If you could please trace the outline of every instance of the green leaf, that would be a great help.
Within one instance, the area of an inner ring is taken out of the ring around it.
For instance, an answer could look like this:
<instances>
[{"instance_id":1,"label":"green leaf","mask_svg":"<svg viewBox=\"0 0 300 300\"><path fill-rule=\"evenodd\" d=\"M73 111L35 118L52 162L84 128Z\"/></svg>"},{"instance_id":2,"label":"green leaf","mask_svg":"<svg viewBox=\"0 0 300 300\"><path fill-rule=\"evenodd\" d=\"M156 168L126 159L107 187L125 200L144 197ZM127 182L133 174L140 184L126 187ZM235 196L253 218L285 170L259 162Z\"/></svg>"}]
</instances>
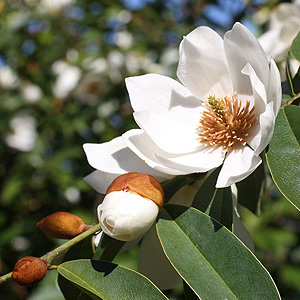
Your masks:
<instances>
[{"instance_id":1,"label":"green leaf","mask_svg":"<svg viewBox=\"0 0 300 300\"><path fill-rule=\"evenodd\" d=\"M64 277L59 274L58 277L58 283L59 287L65 298L65 300L91 300L92 298L90 297L79 288Z\"/></svg>"},{"instance_id":2,"label":"green leaf","mask_svg":"<svg viewBox=\"0 0 300 300\"><path fill-rule=\"evenodd\" d=\"M64 256L63 260L64 262L76 259L83 258L91 258L93 254L92 245L92 241L91 237L88 237L72 247L68 250ZM88 295L84 293L75 285L71 283L71 282L60 275L58 277L58 284L66 300L88 300L93 299L88 296Z\"/></svg>"},{"instance_id":3,"label":"green leaf","mask_svg":"<svg viewBox=\"0 0 300 300\"><path fill-rule=\"evenodd\" d=\"M290 50L291 54L296 60L300 61L300 31L294 40L293 40Z\"/></svg>"},{"instance_id":4,"label":"green leaf","mask_svg":"<svg viewBox=\"0 0 300 300\"><path fill-rule=\"evenodd\" d=\"M80 260L65 262L58 267L58 272L63 276L81 289L93 299L97 300L101 299L106 300L156 300L163 300L167 299L163 293L148 279L142 275L136 272L112 263L94 260L83 259Z\"/></svg>"},{"instance_id":5,"label":"green leaf","mask_svg":"<svg viewBox=\"0 0 300 300\"><path fill-rule=\"evenodd\" d=\"M293 78L292 80L293 90L295 94L298 94L300 91L300 67L297 72ZM299 104L298 102L297 104Z\"/></svg>"},{"instance_id":6,"label":"green leaf","mask_svg":"<svg viewBox=\"0 0 300 300\"><path fill-rule=\"evenodd\" d=\"M271 174L275 183L283 195L298 209L300 209L300 163L300 107L291 105L281 108L277 117L275 127L274 133L267 152L266 155Z\"/></svg>"},{"instance_id":7,"label":"green leaf","mask_svg":"<svg viewBox=\"0 0 300 300\"><path fill-rule=\"evenodd\" d=\"M232 199L231 188L229 187L225 188L217 189L209 212L209 216L210 216L225 226L230 230L232 230L233 216L233 201Z\"/></svg>"},{"instance_id":8,"label":"green leaf","mask_svg":"<svg viewBox=\"0 0 300 300\"><path fill-rule=\"evenodd\" d=\"M232 299L247 300L253 299L260 300L276 300L280 299L278 291L272 279L267 271L248 248L234 235L225 227L205 214L193 208L189 208L182 206L169 204L164 206L161 213L161 217L157 224L157 229L164 251L174 267L181 276L197 295L201 300L223 299L234 300Z\"/></svg>"},{"instance_id":9,"label":"green leaf","mask_svg":"<svg viewBox=\"0 0 300 300\"><path fill-rule=\"evenodd\" d=\"M292 97L290 95L286 94L282 94L282 101L289 101Z\"/></svg>"},{"instance_id":10,"label":"green leaf","mask_svg":"<svg viewBox=\"0 0 300 300\"><path fill-rule=\"evenodd\" d=\"M223 189L219 189L215 188L216 183L221 167L219 167L207 178L198 191L195 196L193 202L192 206L204 212L212 217L231 230L232 229L233 215L233 205L231 191L230 187Z\"/></svg>"},{"instance_id":11,"label":"green leaf","mask_svg":"<svg viewBox=\"0 0 300 300\"><path fill-rule=\"evenodd\" d=\"M243 180L237 183L236 185L238 189L238 203L242 205L247 208L255 214L259 215L260 211L260 198L264 185L265 180L265 176L264 163L262 163L255 171Z\"/></svg>"},{"instance_id":12,"label":"green leaf","mask_svg":"<svg viewBox=\"0 0 300 300\"><path fill-rule=\"evenodd\" d=\"M291 96L295 96L295 93L293 87L292 78L292 74L290 68L290 60L291 56L289 51L286 61L286 78L287 78L286 82L288 91ZM283 84L283 87L285 87L285 81ZM286 90L285 92L287 92Z\"/></svg>"},{"instance_id":13,"label":"green leaf","mask_svg":"<svg viewBox=\"0 0 300 300\"><path fill-rule=\"evenodd\" d=\"M192 206L204 212L206 212L209 208L210 203L211 205L211 200L213 199L216 189L215 187L216 183L221 167L219 167L211 174L210 175L201 186L194 198Z\"/></svg>"}]
</instances>

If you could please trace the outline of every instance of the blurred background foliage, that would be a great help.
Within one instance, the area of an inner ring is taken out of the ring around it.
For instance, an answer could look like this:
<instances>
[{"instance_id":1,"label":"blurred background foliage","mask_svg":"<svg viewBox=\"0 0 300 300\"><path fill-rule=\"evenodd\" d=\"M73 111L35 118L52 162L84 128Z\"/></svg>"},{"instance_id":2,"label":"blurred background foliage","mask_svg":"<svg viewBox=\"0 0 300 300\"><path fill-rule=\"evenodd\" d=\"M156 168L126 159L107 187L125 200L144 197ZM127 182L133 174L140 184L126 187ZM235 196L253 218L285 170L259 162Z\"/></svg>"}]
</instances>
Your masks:
<instances>
[{"instance_id":1,"label":"blurred background foliage","mask_svg":"<svg viewBox=\"0 0 300 300\"><path fill-rule=\"evenodd\" d=\"M76 214L89 224L96 222L95 214L96 192L84 182L83 178L92 171L83 152L82 145L88 142L105 142L136 126L134 122L124 81L126 77L149 73L163 74L175 78L178 59L178 47L182 37L198 26L206 25L216 30L222 35L236 21L242 22L258 36L265 30L271 9L280 1L258 1L228 0L224 1L174 0L0 0L0 131L1 135L0 160L0 260L1 274L11 271L17 260L27 255L41 256L59 243L41 233L35 225L38 221L55 211L68 211ZM289 300L300 299L300 214L270 183L270 188L264 196L260 218L245 210L241 211L242 217L255 242L257 256L271 273L283 298ZM56 286L56 272L50 272L38 287L24 288L13 282L1 286L0 299L7 300L27 299L32 300L63 299ZM134 267L135 263L130 259L135 257L137 252L134 248L129 254L122 256L120 262ZM172 299L182 299L180 289L167 294Z\"/></svg>"}]
</instances>

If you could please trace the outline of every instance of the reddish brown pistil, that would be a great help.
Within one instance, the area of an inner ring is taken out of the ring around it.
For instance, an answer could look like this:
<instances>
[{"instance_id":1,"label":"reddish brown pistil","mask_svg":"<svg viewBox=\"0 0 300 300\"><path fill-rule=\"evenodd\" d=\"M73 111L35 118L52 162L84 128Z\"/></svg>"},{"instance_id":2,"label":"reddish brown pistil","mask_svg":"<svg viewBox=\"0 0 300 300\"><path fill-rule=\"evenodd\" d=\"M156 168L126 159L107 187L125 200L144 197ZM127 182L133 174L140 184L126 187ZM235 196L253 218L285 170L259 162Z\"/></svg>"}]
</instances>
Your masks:
<instances>
[{"instance_id":1,"label":"reddish brown pistil","mask_svg":"<svg viewBox=\"0 0 300 300\"><path fill-rule=\"evenodd\" d=\"M254 105L250 110L250 103L247 99L245 106L242 108L241 102L238 98L236 92L232 97L226 96L223 98L216 98L212 96L208 97L208 103L205 105L206 109L203 113L199 123L199 127L202 132L198 134L200 138L199 141L208 145L222 146L227 152L231 150L235 142L238 141L244 146L246 145L244 138L248 136L248 131L257 121L254 111L255 109Z\"/></svg>"}]
</instances>

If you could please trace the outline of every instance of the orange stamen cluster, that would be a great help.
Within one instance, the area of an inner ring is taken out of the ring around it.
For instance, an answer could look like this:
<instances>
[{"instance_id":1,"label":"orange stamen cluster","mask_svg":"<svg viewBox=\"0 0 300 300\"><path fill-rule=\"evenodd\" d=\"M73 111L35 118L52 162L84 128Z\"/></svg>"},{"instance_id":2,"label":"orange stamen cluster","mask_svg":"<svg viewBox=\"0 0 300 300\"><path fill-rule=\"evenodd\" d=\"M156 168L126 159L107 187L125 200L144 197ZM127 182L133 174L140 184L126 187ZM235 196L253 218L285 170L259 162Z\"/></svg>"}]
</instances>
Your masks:
<instances>
[{"instance_id":1,"label":"orange stamen cluster","mask_svg":"<svg viewBox=\"0 0 300 300\"><path fill-rule=\"evenodd\" d=\"M241 102L238 98L236 92L232 97L226 96L223 98L216 98L212 96L208 97L207 105L205 105L206 109L203 113L199 123L199 127L202 132L198 134L200 143L213 146L213 145L222 146L226 152L230 151L236 141L240 142L244 147L247 143L243 139L248 136L248 131L257 121L254 111L255 109L254 105L250 110L250 103L247 99L245 106L242 108Z\"/></svg>"}]
</instances>

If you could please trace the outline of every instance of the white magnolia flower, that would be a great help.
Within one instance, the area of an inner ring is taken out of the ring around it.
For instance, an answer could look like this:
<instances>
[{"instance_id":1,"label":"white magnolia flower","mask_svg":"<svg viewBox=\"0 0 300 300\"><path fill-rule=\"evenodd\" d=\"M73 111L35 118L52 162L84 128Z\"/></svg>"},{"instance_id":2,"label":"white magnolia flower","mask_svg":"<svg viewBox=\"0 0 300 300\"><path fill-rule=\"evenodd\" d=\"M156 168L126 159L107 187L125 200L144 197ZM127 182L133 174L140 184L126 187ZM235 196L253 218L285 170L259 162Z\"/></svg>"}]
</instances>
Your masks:
<instances>
[{"instance_id":1,"label":"white magnolia flower","mask_svg":"<svg viewBox=\"0 0 300 300\"><path fill-rule=\"evenodd\" d=\"M299 0L292 3L282 3L275 7L275 8L271 13L269 26L269 30L262 35L259 39L259 41L263 47L268 56L270 56L277 62L282 62L286 57L293 40L296 36L300 30L300 2Z\"/></svg>"},{"instance_id":2,"label":"white magnolia flower","mask_svg":"<svg viewBox=\"0 0 300 300\"><path fill-rule=\"evenodd\" d=\"M130 78L126 82L136 121L140 129L131 130L107 143L99 144L85 144L84 148L89 162L96 170L84 179L100 193L104 194L110 183L119 175L130 172L138 172L150 174L161 182L177 175L209 171L223 164L216 187L228 186L245 178L262 162L259 155L269 142L273 133L275 118L279 110L281 98L281 89L279 72L273 60L268 61L265 53L255 37L242 25L238 23L225 35L224 40L212 30L206 27L199 27L184 38L180 47L180 58L177 75L183 84L167 77L153 74ZM163 253L154 226L144 236L139 255L139 270L154 281L161 288L169 288L177 284L180 279L174 270L166 276L163 270L172 268ZM193 189L191 195L185 194L186 206L196 193ZM179 191L181 194L192 186L186 186Z\"/></svg>"},{"instance_id":3,"label":"white magnolia flower","mask_svg":"<svg viewBox=\"0 0 300 300\"><path fill-rule=\"evenodd\" d=\"M260 154L268 144L272 136L276 117L280 107L281 95L280 75L275 63L272 59L268 61L265 53L257 40L248 29L237 22L231 31L226 32L224 40L209 27L199 27L185 37L180 46L180 56L177 74L182 84L168 77L152 74L129 78L126 82L135 119L140 128L128 131L124 135L104 144L85 144L84 147L89 163L97 170L85 179L100 193L105 192L106 184L118 175L132 171L148 173L160 180L165 180L174 176L198 172L206 172L222 165L216 186L220 188L229 186L244 179L256 169L261 162Z\"/></svg>"}]
</instances>

